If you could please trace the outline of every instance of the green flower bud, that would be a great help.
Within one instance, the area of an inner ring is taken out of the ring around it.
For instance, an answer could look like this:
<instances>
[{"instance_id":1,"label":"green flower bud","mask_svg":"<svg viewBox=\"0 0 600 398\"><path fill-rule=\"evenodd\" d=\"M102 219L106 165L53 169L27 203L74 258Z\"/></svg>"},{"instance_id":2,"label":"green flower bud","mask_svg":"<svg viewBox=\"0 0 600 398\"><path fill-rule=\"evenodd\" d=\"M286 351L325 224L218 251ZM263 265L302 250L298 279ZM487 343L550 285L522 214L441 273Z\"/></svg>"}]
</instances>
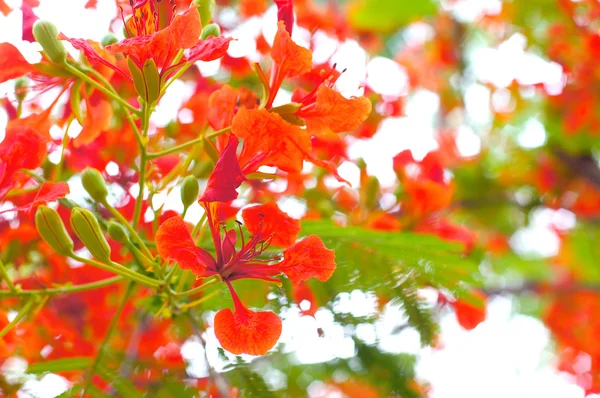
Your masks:
<instances>
[{"instance_id":1,"label":"green flower bud","mask_svg":"<svg viewBox=\"0 0 600 398\"><path fill-rule=\"evenodd\" d=\"M21 102L24 100L28 92L28 79L22 77L18 79L17 79L15 83L15 95L18 101Z\"/></svg>"},{"instance_id":2,"label":"green flower bud","mask_svg":"<svg viewBox=\"0 0 600 398\"><path fill-rule=\"evenodd\" d=\"M67 231L57 211L44 205L38 207L35 216L36 227L43 240L59 254L69 256L73 254L74 244Z\"/></svg>"},{"instance_id":3,"label":"green flower bud","mask_svg":"<svg viewBox=\"0 0 600 398\"><path fill-rule=\"evenodd\" d=\"M380 189L380 185L379 180L375 177L370 177L367 184L366 191L365 204L368 209L373 209L377 206L378 202L378 196Z\"/></svg>"},{"instance_id":4,"label":"green flower bud","mask_svg":"<svg viewBox=\"0 0 600 398\"><path fill-rule=\"evenodd\" d=\"M85 209L76 207L72 209L70 222L73 232L77 235L84 245L90 252L94 258L104 263L111 263L110 255L111 251L109 244L103 234L97 219L93 213Z\"/></svg>"},{"instance_id":5,"label":"green flower bud","mask_svg":"<svg viewBox=\"0 0 600 398\"><path fill-rule=\"evenodd\" d=\"M104 202L108 194L108 190L106 186L105 181L101 174L98 170L91 168L86 168L81 176L82 184L84 188L95 202Z\"/></svg>"},{"instance_id":6,"label":"green flower bud","mask_svg":"<svg viewBox=\"0 0 600 398\"><path fill-rule=\"evenodd\" d=\"M107 231L110 237L116 241L122 244L126 245L130 242L128 234L125 228L120 224L114 221L109 221L107 227Z\"/></svg>"},{"instance_id":7,"label":"green flower bud","mask_svg":"<svg viewBox=\"0 0 600 398\"><path fill-rule=\"evenodd\" d=\"M160 76L156 65L153 59L147 59L141 69L132 58L128 57L127 62L128 68L132 77L135 89L137 93L145 102L150 103L155 102L158 98L160 94Z\"/></svg>"},{"instance_id":8,"label":"green flower bud","mask_svg":"<svg viewBox=\"0 0 600 398\"><path fill-rule=\"evenodd\" d=\"M113 34L112 33L108 33L101 39L101 43L103 47L105 47L109 45L117 43L118 41L117 37Z\"/></svg>"},{"instance_id":9,"label":"green flower bud","mask_svg":"<svg viewBox=\"0 0 600 398\"><path fill-rule=\"evenodd\" d=\"M197 180L194 176L190 175L185 178L182 185L181 190L181 200L183 204L186 209L197 200L199 193L199 184Z\"/></svg>"},{"instance_id":10,"label":"green flower bud","mask_svg":"<svg viewBox=\"0 0 600 398\"><path fill-rule=\"evenodd\" d=\"M204 40L210 36L218 37L222 34L221 33L219 25L215 24L216 23L212 23L207 25L202 29L201 35L201 39Z\"/></svg>"},{"instance_id":11,"label":"green flower bud","mask_svg":"<svg viewBox=\"0 0 600 398\"><path fill-rule=\"evenodd\" d=\"M209 24L212 18L212 15L214 11L215 5L215 0L195 0L195 3L201 7L197 8L200 15L202 26L205 26Z\"/></svg>"},{"instance_id":12,"label":"green flower bud","mask_svg":"<svg viewBox=\"0 0 600 398\"><path fill-rule=\"evenodd\" d=\"M58 34L58 30L55 25L47 21L38 20L33 26L32 31L36 40L42 47L49 60L57 64L63 64L66 62L67 52L62 42L57 39Z\"/></svg>"}]
</instances>

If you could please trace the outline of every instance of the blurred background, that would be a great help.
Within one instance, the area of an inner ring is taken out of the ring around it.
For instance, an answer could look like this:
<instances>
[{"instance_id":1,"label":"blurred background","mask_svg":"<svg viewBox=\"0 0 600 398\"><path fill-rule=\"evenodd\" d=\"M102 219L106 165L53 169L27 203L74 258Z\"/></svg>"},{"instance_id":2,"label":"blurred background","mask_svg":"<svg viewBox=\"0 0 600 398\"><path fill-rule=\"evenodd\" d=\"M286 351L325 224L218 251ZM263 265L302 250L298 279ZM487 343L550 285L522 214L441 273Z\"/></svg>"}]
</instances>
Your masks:
<instances>
[{"instance_id":1,"label":"blurred background","mask_svg":"<svg viewBox=\"0 0 600 398\"><path fill-rule=\"evenodd\" d=\"M313 50L313 63L344 70L334 86L346 97L365 95L373 102L373 111L362 127L333 142L312 142L323 158L337 160L339 174L351 183L350 187L306 164L302 193L289 193L291 182L272 181L263 188L277 195L279 207L295 218L315 221L302 229L319 234L336 253L339 270L327 284L310 284L308 294L268 288L258 300L277 310L285 321L278 349L265 358L236 357L221 350L210 326L215 310L208 304L200 315L208 326L200 338L184 336L179 347L189 386L219 371L246 396L369 397L373 396L488 397L593 397L600 392L600 249L598 245L600 208L599 109L600 2L593 0L363 0L337 1L295 0L294 42ZM198 122L197 98L202 82L257 88L250 62L265 62L276 31L277 9L270 1L217 0L213 17L225 36L235 37L225 58L199 64L168 90L152 120L156 135ZM25 15L29 12L56 24L64 35L99 41L110 31L123 38L123 26L115 0L98 0L92 9L86 0L41 0L34 9L18 0L4 0L9 10L0 17L0 42L13 43L30 63L40 61L40 45L23 39ZM5 381L23 383L18 396L55 397L69 389L69 380L56 372L34 374L22 355L12 355L0 365ZM127 191L116 179L126 174L123 164L106 162L105 173L116 177L110 193L116 204ZM155 196L156 205L181 213L178 189ZM76 175L69 179L70 199L83 203L84 193ZM289 103L295 83L290 81L280 92L274 105ZM13 80L0 84L0 96L16 103ZM47 106L60 90L55 88L35 97L40 106ZM197 223L203 211L195 204L186 215L186 221ZM332 220L348 229L328 233L323 222ZM10 114L0 108L0 141ZM66 133L64 127L54 126L50 133L59 141ZM0 216L8 226L17 217L10 211ZM67 136L75 138L82 126L70 126ZM238 208L251 201L242 191ZM78 59L78 51L66 44L71 55ZM0 210L13 208L12 203L2 202ZM2 251L11 244L5 234ZM5 308L9 320L17 314Z\"/></svg>"}]
</instances>

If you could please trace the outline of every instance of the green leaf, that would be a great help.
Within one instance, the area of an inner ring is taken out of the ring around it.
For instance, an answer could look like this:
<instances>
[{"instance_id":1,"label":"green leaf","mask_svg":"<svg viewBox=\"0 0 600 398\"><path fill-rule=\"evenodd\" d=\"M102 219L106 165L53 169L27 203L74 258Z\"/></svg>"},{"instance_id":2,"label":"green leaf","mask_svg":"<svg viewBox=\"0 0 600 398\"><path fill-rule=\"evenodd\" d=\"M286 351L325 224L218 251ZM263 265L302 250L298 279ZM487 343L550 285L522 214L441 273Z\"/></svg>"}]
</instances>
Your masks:
<instances>
[{"instance_id":1,"label":"green leaf","mask_svg":"<svg viewBox=\"0 0 600 398\"><path fill-rule=\"evenodd\" d=\"M355 29L387 33L391 32L414 21L430 15L434 15L437 11L438 6L432 0L357 0L350 5L350 22Z\"/></svg>"},{"instance_id":2,"label":"green leaf","mask_svg":"<svg viewBox=\"0 0 600 398\"><path fill-rule=\"evenodd\" d=\"M120 396L127 397L144 397L135 387L130 381L123 377L116 371L112 371L105 368L98 366L97 372L101 377L111 384L114 389L119 392Z\"/></svg>"},{"instance_id":3,"label":"green leaf","mask_svg":"<svg viewBox=\"0 0 600 398\"><path fill-rule=\"evenodd\" d=\"M28 365L28 373L33 373L35 374L47 372L59 372L66 371L83 370L88 368L91 366L92 358L86 357L73 357L71 358L65 358L51 361L41 362L36 363Z\"/></svg>"}]
</instances>

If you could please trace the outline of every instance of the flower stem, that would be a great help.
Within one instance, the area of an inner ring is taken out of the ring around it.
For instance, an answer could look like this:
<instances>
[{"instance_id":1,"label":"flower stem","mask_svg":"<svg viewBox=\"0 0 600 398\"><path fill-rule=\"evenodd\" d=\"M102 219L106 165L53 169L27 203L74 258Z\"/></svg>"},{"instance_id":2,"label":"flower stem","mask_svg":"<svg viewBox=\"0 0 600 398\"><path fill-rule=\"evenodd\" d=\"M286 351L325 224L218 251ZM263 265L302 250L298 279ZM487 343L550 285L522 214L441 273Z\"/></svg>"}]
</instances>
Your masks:
<instances>
[{"instance_id":1,"label":"flower stem","mask_svg":"<svg viewBox=\"0 0 600 398\"><path fill-rule=\"evenodd\" d=\"M0 339L4 337L13 327L17 325L19 321L29 314L35 303L36 299L36 296L30 298L21 309L15 318L0 331Z\"/></svg>"},{"instance_id":2,"label":"flower stem","mask_svg":"<svg viewBox=\"0 0 600 398\"><path fill-rule=\"evenodd\" d=\"M187 309L192 308L203 303L207 301L213 297L221 293L221 289L218 289L206 295L199 299L189 303L183 304L179 306L179 309Z\"/></svg>"},{"instance_id":3,"label":"flower stem","mask_svg":"<svg viewBox=\"0 0 600 398\"><path fill-rule=\"evenodd\" d=\"M190 296L202 291L203 290L207 287L219 282L220 279L216 277L211 277L205 281L199 286L195 288L182 292L174 292L173 295L177 297L185 297Z\"/></svg>"},{"instance_id":4,"label":"flower stem","mask_svg":"<svg viewBox=\"0 0 600 398\"><path fill-rule=\"evenodd\" d=\"M89 386L91 382L93 376L106 350L109 341L111 336L115 330L116 324L122 313L124 308L128 301L134 287L134 283L130 282L127 287L127 289L120 304L115 314L112 319L111 323L103 341L88 373L85 380L84 387L82 391L82 396L85 396L85 392Z\"/></svg>"},{"instance_id":5,"label":"flower stem","mask_svg":"<svg viewBox=\"0 0 600 398\"><path fill-rule=\"evenodd\" d=\"M70 64L66 63L65 67L67 71L76 76L100 91L110 98L114 100L127 109L137 114L140 111L128 103L122 98L117 94L94 80L89 76Z\"/></svg>"},{"instance_id":6,"label":"flower stem","mask_svg":"<svg viewBox=\"0 0 600 398\"><path fill-rule=\"evenodd\" d=\"M151 261L153 257L152 254L148 248L144 243L139 235L135 229L125 218L120 212L106 201L102 203L116 219L127 228L131 236L139 245L146 257L148 257L148 260Z\"/></svg>"},{"instance_id":7,"label":"flower stem","mask_svg":"<svg viewBox=\"0 0 600 398\"><path fill-rule=\"evenodd\" d=\"M147 103L143 102L142 105L142 145L140 145L140 162L139 171L140 175L138 183L139 185L139 192L136 201L132 223L133 228L137 227L140 218L145 186L146 172L146 166L148 158L146 146L149 126L149 122L151 111Z\"/></svg>"},{"instance_id":8,"label":"flower stem","mask_svg":"<svg viewBox=\"0 0 600 398\"><path fill-rule=\"evenodd\" d=\"M117 276L115 277L109 278L94 282L83 284L44 289L8 291L0 291L0 297L7 296L11 297L14 296L36 296L41 295L48 296L66 294L74 293L97 289L111 285L125 280L125 278L121 276Z\"/></svg>"},{"instance_id":9,"label":"flower stem","mask_svg":"<svg viewBox=\"0 0 600 398\"><path fill-rule=\"evenodd\" d=\"M9 288L12 293L16 293L18 291L17 290L11 279L8 274L4 265L0 259L0 274L2 277L6 282Z\"/></svg>"},{"instance_id":10,"label":"flower stem","mask_svg":"<svg viewBox=\"0 0 600 398\"><path fill-rule=\"evenodd\" d=\"M95 260L83 258L79 256L75 255L71 257L83 263L89 264L105 270L111 272L115 273L133 281L136 281L147 286L153 287L155 288L161 285L162 281L146 276L127 268L120 264L112 262L110 265L99 262Z\"/></svg>"},{"instance_id":11,"label":"flower stem","mask_svg":"<svg viewBox=\"0 0 600 398\"><path fill-rule=\"evenodd\" d=\"M201 143L205 139L212 138L226 133L231 131L231 127L225 128L195 139L179 145L159 152L153 153L148 153L147 155L149 159L153 159L174 153L175 153L188 148L194 145Z\"/></svg>"}]
</instances>

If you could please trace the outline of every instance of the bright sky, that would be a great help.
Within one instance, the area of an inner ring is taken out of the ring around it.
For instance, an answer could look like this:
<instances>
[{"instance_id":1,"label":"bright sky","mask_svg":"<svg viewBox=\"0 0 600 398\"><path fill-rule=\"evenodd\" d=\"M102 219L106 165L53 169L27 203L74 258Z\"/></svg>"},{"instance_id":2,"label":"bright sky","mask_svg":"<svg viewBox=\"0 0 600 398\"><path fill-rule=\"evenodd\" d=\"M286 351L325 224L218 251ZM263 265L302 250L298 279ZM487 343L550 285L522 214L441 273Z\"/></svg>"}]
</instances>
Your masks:
<instances>
[{"instance_id":1,"label":"bright sky","mask_svg":"<svg viewBox=\"0 0 600 398\"><path fill-rule=\"evenodd\" d=\"M530 397L582 398L585 393L566 375L557 373L553 367L556 360L551 350L548 330L537 319L513 313L511 299L497 297L489 304L487 320L470 332L464 331L451 313L441 317L443 349L420 349L418 334L411 328L394 335L389 332L405 318L398 307L388 307L384 317L373 326L362 325L356 330L360 338L391 352L418 354L418 378L431 384L433 398ZM412 94L407 104L405 117L386 120L371 141L355 141L350 148L351 159L365 158L369 173L377 176L383 185L391 185L395 178L391 169L392 157L402 150L411 149L419 158L436 147L433 122L440 102L436 94L423 90ZM346 95L359 95L364 82L383 94L397 95L407 92L407 78L403 68L389 59L378 57L370 59L355 41L340 43L318 31L313 38L320 46L314 55L315 60L324 60L334 53L333 62L348 70L338 82L338 89ZM524 83L542 82L549 88L560 91L563 81L561 68L525 51L525 38L516 34L497 48L475 47L470 55L473 71L480 81L492 83L497 87L506 87L514 77ZM334 323L332 314L325 310L318 310L316 319L301 316L296 307L286 314L281 342L286 352L294 352L299 362L310 363L353 356L354 347L351 339L345 336L343 327ZM40 18L53 21L67 36L98 40L107 32L110 19L117 13L113 0L98 0L98 10L84 10L84 0L55 1L41 0L42 5L35 11ZM558 242L549 225L558 223L569 229L576 220L571 213L542 210L534 217L532 226L516 233L511 242L517 251L547 256L556 253ZM275 10L271 7L264 19L255 18L242 24L232 35L239 40L231 43L230 55L257 57L253 38L262 33L270 42L275 31ZM493 94L482 84L474 83L466 91L466 101L469 117L484 133L493 107L508 106L511 94ZM5 17L0 14L0 42L7 41L16 45L31 62L38 60L38 45L20 41L21 12L17 10ZM156 125L163 125L176 116L180 106L192 93L192 88L176 83L163 99L153 120ZM48 374L40 381L28 381L25 396L54 397L67 388L64 379ZM367 314L374 309L373 296L358 291L340 296L335 308L340 311ZM465 0L456 2L455 11L460 18L470 20L482 12L498 10L500 2L496 0ZM207 374L202 345L192 339L183 346L183 354L190 362L190 374L198 376ZM546 135L542 124L532 119L518 139L524 147L543 146ZM480 149L480 138L471 128L462 127L458 142L464 155L476 154ZM218 359L216 338L210 328L205 336L208 341L206 354L212 366L221 370L225 364ZM418 41L426 39L429 33L426 26L417 24L407 31L407 40ZM358 168L348 161L339 170L343 176L358 186ZM310 36L306 30L294 28L294 40L307 46ZM281 387L286 375L270 372L268 382L275 388ZM217 72L219 61L200 66L202 73L209 76ZM293 201L282 201L284 209L301 216L301 211ZM0 96L10 94L12 85L0 83ZM200 217L200 209L188 212L187 220L194 221ZM7 116L0 110L0 140ZM225 13L226 23L236 22L235 12ZM18 9L21 0L6 0L8 5ZM12 362L14 369L24 371L24 365L17 360ZM72 192L81 192L75 180L70 182ZM319 383L311 387L311 395L319 395ZM322 328L325 337L318 337L317 328Z\"/></svg>"}]
</instances>

